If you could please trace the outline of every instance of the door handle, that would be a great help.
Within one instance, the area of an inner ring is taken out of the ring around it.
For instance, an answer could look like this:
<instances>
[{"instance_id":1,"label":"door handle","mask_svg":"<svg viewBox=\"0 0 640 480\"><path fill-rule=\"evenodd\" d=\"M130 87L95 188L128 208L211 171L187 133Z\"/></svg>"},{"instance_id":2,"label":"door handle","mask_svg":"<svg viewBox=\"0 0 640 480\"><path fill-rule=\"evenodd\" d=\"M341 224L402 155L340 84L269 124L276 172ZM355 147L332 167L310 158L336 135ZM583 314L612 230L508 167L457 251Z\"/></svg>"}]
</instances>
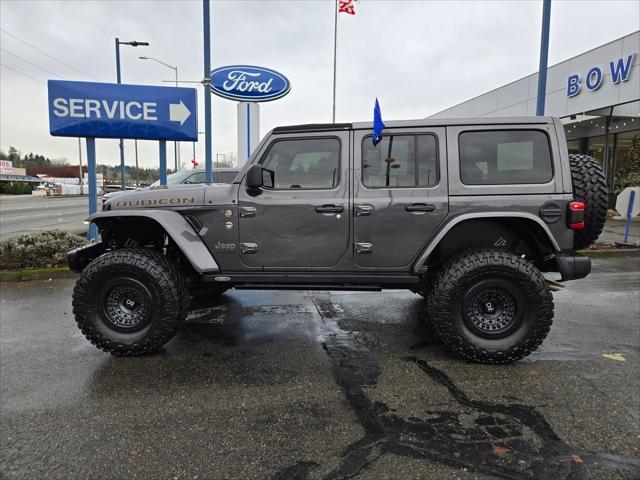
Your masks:
<instances>
[{"instance_id":1,"label":"door handle","mask_svg":"<svg viewBox=\"0 0 640 480\"><path fill-rule=\"evenodd\" d=\"M415 204L410 204L405 206L405 211L410 212L431 212L435 210L435 205L430 204L418 203L413 203Z\"/></svg>"},{"instance_id":2,"label":"door handle","mask_svg":"<svg viewBox=\"0 0 640 480\"><path fill-rule=\"evenodd\" d=\"M323 206L319 206L315 207L315 211L319 213L340 213L344 210L343 206L329 205L321 205Z\"/></svg>"}]
</instances>

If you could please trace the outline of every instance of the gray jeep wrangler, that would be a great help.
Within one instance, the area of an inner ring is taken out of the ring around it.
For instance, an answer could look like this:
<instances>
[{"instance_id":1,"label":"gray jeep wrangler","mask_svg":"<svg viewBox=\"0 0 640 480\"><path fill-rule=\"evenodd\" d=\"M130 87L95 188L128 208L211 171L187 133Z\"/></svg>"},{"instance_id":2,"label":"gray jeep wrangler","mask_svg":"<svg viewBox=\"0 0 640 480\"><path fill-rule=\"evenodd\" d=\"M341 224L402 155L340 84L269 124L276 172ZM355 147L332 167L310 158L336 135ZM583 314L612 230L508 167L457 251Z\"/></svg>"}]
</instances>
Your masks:
<instances>
[{"instance_id":1,"label":"gray jeep wrangler","mask_svg":"<svg viewBox=\"0 0 640 480\"><path fill-rule=\"evenodd\" d=\"M279 127L268 133L232 184L181 185L120 194L104 204L102 211L88 218L98 227L100 242L69 252L69 267L81 274L73 294L73 313L83 334L97 347L117 355L137 355L155 351L172 338L185 319L193 296L214 298L228 289L265 289L358 290L407 289L426 297L428 319L445 345L469 360L488 363L510 363L538 348L551 328L554 306L549 284L541 272L559 272L561 281L582 278L590 272L590 260L574 253L596 241L606 219L607 191L604 175L594 158L568 155L562 123L553 117L389 121L378 145L372 143L372 123L322 124Z\"/></svg>"}]
</instances>

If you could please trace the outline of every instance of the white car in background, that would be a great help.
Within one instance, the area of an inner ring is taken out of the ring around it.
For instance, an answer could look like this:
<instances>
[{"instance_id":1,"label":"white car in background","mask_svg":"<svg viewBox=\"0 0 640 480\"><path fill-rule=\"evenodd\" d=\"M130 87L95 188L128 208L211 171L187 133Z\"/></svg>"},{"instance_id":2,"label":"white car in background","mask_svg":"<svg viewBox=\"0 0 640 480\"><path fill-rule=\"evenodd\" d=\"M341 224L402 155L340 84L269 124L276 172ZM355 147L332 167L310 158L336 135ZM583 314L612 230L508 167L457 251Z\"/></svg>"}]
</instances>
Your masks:
<instances>
[{"instance_id":1,"label":"white car in background","mask_svg":"<svg viewBox=\"0 0 640 480\"><path fill-rule=\"evenodd\" d=\"M190 184L205 183L205 169L199 168L198 169L184 170L176 172L167 176L167 185ZM232 183L239 172L238 168L215 168L212 170L214 183ZM103 205L108 200L122 193L121 189L106 194L102 196L102 201ZM160 186L159 180L147 187L135 189L136 190L144 190Z\"/></svg>"}]
</instances>

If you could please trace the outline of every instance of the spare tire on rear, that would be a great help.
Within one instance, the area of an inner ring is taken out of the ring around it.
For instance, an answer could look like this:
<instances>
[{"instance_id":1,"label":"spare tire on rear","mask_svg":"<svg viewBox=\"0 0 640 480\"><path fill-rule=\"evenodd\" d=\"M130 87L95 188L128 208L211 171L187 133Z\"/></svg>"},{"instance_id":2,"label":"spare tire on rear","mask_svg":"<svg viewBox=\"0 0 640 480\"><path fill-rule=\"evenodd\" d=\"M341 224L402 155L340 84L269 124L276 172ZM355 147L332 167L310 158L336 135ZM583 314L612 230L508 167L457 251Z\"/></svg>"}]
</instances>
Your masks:
<instances>
[{"instance_id":1,"label":"spare tire on rear","mask_svg":"<svg viewBox=\"0 0 640 480\"><path fill-rule=\"evenodd\" d=\"M601 167L593 157L579 154L569 154L574 197L574 201L584 202L585 206L584 218L585 224L583 229L574 231L574 249L578 250L583 249L593 244L598 238L603 228L607 217L608 197L608 190L604 173Z\"/></svg>"}]
</instances>

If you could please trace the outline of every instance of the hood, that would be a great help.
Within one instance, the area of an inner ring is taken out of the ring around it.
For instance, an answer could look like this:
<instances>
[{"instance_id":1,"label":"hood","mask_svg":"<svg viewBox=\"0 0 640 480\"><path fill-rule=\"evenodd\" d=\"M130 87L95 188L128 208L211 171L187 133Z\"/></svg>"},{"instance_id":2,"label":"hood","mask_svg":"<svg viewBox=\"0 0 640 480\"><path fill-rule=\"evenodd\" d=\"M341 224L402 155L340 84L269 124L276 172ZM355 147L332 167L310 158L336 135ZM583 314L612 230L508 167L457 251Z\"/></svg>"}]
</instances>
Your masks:
<instances>
[{"instance_id":1,"label":"hood","mask_svg":"<svg viewBox=\"0 0 640 480\"><path fill-rule=\"evenodd\" d=\"M149 208L162 208L198 206L204 205L205 195L205 185L201 184L181 184L183 185L164 186L149 188L143 190L118 192L106 201L103 208L107 210L124 209Z\"/></svg>"}]
</instances>

